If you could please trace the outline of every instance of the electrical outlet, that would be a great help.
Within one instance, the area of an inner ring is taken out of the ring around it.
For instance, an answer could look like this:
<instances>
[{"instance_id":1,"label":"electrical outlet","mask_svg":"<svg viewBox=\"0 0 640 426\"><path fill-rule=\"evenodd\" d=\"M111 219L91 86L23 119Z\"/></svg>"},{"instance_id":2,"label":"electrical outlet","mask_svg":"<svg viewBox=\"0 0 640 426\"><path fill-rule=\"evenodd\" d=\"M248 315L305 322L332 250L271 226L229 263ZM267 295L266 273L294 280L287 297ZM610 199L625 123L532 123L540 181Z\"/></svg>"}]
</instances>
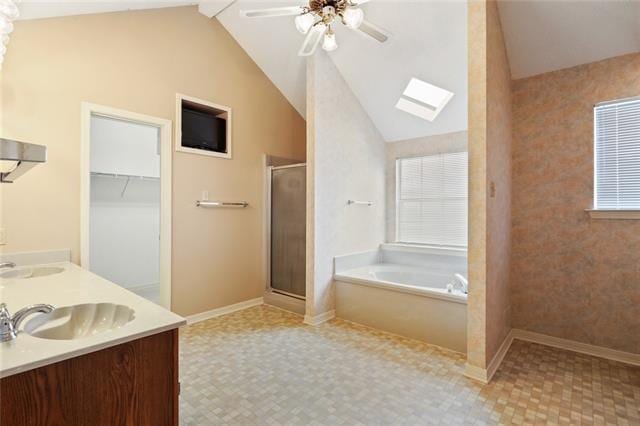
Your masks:
<instances>
[{"instance_id":1,"label":"electrical outlet","mask_svg":"<svg viewBox=\"0 0 640 426\"><path fill-rule=\"evenodd\" d=\"M5 228L0 228L0 245L6 245L7 243L7 233Z\"/></svg>"}]
</instances>

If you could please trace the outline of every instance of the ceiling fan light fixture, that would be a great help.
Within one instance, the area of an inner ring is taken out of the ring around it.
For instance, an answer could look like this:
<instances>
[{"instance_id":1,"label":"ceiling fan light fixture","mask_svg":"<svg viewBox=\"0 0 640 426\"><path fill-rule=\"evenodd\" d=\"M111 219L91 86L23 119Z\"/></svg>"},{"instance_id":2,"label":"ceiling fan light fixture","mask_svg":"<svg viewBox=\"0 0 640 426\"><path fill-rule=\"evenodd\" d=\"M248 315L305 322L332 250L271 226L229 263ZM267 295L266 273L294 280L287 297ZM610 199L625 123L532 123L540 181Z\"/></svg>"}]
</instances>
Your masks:
<instances>
[{"instance_id":1,"label":"ceiling fan light fixture","mask_svg":"<svg viewBox=\"0 0 640 426\"><path fill-rule=\"evenodd\" d=\"M307 13L300 15L296 16L295 20L295 24L296 28L299 32L303 34L307 34L315 22L315 18L312 13L307 12Z\"/></svg>"},{"instance_id":2,"label":"ceiling fan light fixture","mask_svg":"<svg viewBox=\"0 0 640 426\"><path fill-rule=\"evenodd\" d=\"M338 46L337 43L335 35L331 29L329 28L325 34L322 46L323 50L328 51L332 51L336 50Z\"/></svg>"},{"instance_id":3,"label":"ceiling fan light fixture","mask_svg":"<svg viewBox=\"0 0 640 426\"><path fill-rule=\"evenodd\" d=\"M349 28L354 30L359 28L362 23L364 19L364 13L362 9L350 7L344 11L342 15L343 23Z\"/></svg>"},{"instance_id":4,"label":"ceiling fan light fixture","mask_svg":"<svg viewBox=\"0 0 640 426\"><path fill-rule=\"evenodd\" d=\"M15 20L19 18L19 10L14 1L10 0L0 0L0 14L4 15L6 19L11 21Z\"/></svg>"},{"instance_id":5,"label":"ceiling fan light fixture","mask_svg":"<svg viewBox=\"0 0 640 426\"><path fill-rule=\"evenodd\" d=\"M13 31L14 27L12 22L0 14L0 34L9 34Z\"/></svg>"}]
</instances>

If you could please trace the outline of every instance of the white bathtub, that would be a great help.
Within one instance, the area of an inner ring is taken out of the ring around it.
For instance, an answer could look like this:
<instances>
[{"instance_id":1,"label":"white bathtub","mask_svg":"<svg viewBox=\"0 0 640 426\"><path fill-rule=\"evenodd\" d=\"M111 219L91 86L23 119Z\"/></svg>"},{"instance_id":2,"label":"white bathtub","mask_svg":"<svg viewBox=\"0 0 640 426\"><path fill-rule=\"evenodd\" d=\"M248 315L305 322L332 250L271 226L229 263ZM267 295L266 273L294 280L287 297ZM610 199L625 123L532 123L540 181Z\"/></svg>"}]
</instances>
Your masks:
<instances>
[{"instance_id":1,"label":"white bathtub","mask_svg":"<svg viewBox=\"0 0 640 426\"><path fill-rule=\"evenodd\" d=\"M412 294L440 299L463 304L467 304L467 295L459 290L447 291L447 284L450 283L454 272L435 271L416 266L396 264L379 263L340 272L335 274L335 279L343 281Z\"/></svg>"},{"instance_id":2,"label":"white bathtub","mask_svg":"<svg viewBox=\"0 0 640 426\"><path fill-rule=\"evenodd\" d=\"M466 276L466 256L456 256L425 254L418 260L416 255L406 264L396 263L403 260L402 254L394 253L385 255L385 249L378 253L372 252L357 254L361 259L336 258L336 271L334 277L336 296L336 315L341 318L457 351L466 354L467 295L458 290L447 292L447 286L455 272ZM359 265L364 258L370 264Z\"/></svg>"}]
</instances>

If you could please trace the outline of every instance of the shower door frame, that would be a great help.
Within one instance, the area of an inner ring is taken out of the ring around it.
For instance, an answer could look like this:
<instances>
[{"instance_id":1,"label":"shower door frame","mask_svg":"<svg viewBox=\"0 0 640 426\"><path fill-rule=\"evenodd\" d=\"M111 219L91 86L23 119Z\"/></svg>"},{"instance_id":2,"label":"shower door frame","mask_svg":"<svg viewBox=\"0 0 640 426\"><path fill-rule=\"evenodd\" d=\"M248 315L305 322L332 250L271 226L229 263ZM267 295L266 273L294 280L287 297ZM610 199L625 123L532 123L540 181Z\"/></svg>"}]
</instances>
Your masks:
<instances>
[{"instance_id":1,"label":"shower door frame","mask_svg":"<svg viewBox=\"0 0 640 426\"><path fill-rule=\"evenodd\" d=\"M171 267L172 255L172 137L172 121L167 119L145 115L134 112L86 102L81 102L81 132L80 209L80 263L82 268L90 270L90 208L91 192L90 169L91 137L91 117L100 116L140 124L144 124L158 128L160 147L160 268L160 304L171 311L172 296Z\"/></svg>"},{"instance_id":2,"label":"shower door frame","mask_svg":"<svg viewBox=\"0 0 640 426\"><path fill-rule=\"evenodd\" d=\"M272 178L273 170L278 170L299 167L306 167L307 163L297 163L280 166L267 166L266 179L266 244L266 291L269 292L279 294L301 300L306 300L306 296L301 296L271 287L271 257L272 235L271 231L272 215Z\"/></svg>"}]
</instances>

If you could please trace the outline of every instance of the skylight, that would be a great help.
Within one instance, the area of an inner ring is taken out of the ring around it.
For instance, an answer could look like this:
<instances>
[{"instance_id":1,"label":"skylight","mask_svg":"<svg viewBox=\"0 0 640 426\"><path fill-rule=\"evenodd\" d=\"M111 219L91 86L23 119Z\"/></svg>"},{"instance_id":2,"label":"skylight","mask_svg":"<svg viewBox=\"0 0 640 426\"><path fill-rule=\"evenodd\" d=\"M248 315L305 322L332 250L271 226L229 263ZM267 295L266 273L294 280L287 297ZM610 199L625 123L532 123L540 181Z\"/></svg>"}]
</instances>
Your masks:
<instances>
[{"instance_id":1,"label":"skylight","mask_svg":"<svg viewBox=\"0 0 640 426\"><path fill-rule=\"evenodd\" d=\"M423 81L413 77L403 92L403 96L397 101L396 108L429 121L433 121L437 117L453 96L453 93Z\"/></svg>"}]
</instances>

